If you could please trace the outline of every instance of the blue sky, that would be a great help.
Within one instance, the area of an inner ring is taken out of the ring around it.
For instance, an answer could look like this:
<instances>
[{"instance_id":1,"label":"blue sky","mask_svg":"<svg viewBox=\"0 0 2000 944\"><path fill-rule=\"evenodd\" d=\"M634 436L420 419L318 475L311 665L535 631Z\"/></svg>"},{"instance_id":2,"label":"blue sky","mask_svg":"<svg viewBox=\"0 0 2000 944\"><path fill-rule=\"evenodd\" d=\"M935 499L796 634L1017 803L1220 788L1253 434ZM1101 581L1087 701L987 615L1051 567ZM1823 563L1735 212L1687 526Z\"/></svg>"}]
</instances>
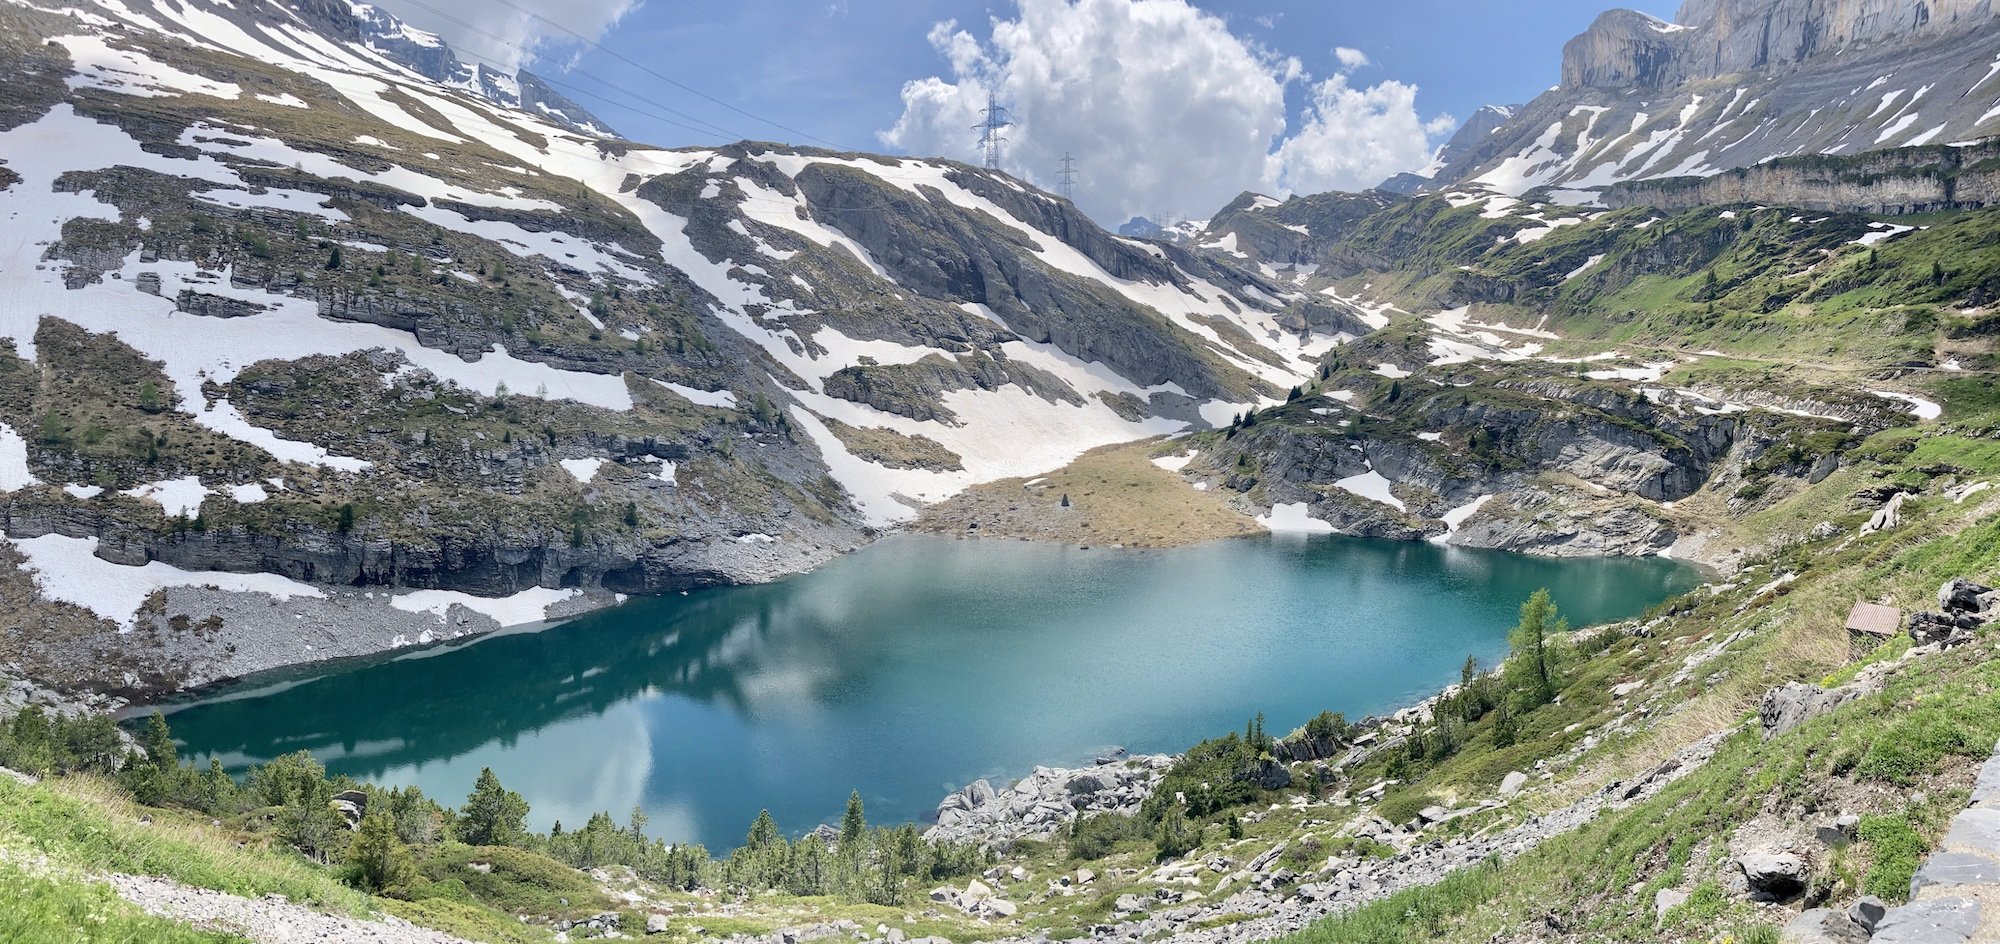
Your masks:
<instances>
[{"instance_id":1,"label":"blue sky","mask_svg":"<svg viewBox=\"0 0 2000 944\"><path fill-rule=\"evenodd\" d=\"M426 0L543 51L529 67L559 82L630 138L673 146L740 138L834 144L846 149L975 157L970 120L989 89L1017 108L1007 169L1046 186L1061 152L1074 151L1093 179L1077 201L1101 219L1155 208L1170 214L1204 214L1241 189L1306 190L1361 187L1414 163L1448 125L1484 104L1526 101L1558 81L1561 46L1608 6L1605 0L1330 2L1234 0L997 0L990 2L883 0L645 0L511 0L557 23L594 36L615 55L575 43L539 22L494 26L486 0ZM479 47L484 39L394 0L384 5L466 47ZM518 51L484 44L488 58L519 58ZM1638 8L1669 18L1674 6L1653 1ZM934 77L943 80L906 97L906 85ZM561 70L564 61L618 88ZM993 36L996 18L1009 38Z\"/></svg>"}]
</instances>

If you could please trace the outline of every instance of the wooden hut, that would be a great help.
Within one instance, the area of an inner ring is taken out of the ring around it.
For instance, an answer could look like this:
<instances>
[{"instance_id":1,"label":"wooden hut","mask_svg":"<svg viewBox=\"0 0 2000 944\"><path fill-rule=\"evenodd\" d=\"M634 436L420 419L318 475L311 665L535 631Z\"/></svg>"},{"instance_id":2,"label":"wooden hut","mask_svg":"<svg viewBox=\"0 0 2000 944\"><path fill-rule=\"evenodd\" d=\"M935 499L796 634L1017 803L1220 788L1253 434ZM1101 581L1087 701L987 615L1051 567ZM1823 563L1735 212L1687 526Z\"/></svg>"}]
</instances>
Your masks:
<instances>
[{"instance_id":1,"label":"wooden hut","mask_svg":"<svg viewBox=\"0 0 2000 944\"><path fill-rule=\"evenodd\" d=\"M1857 657L1871 651L1897 634L1902 628L1903 616L1902 611L1894 607L1862 601L1855 604L1848 617L1846 623L1851 655Z\"/></svg>"}]
</instances>

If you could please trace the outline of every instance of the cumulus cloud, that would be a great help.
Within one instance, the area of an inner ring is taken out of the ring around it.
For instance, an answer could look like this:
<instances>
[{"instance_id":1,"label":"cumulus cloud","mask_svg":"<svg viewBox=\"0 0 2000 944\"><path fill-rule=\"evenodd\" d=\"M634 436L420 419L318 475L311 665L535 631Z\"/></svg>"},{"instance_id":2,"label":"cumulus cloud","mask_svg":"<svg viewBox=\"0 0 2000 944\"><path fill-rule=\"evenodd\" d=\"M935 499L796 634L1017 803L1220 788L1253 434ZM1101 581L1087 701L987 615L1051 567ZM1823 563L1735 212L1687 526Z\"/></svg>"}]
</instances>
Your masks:
<instances>
[{"instance_id":1,"label":"cumulus cloud","mask_svg":"<svg viewBox=\"0 0 2000 944\"><path fill-rule=\"evenodd\" d=\"M582 44L578 35L596 41L639 6L639 0L510 0L517 9L485 0L425 0L424 6L386 0L379 5L411 25L438 34L467 60L499 66L509 72L539 57L558 57L576 53Z\"/></svg>"},{"instance_id":2,"label":"cumulus cloud","mask_svg":"<svg viewBox=\"0 0 2000 944\"><path fill-rule=\"evenodd\" d=\"M1431 159L1433 140L1452 131L1456 123L1449 115L1422 120L1415 109L1416 86L1390 80L1364 88L1351 87L1345 74L1336 74L1312 87L1312 101L1302 127L1273 151L1266 162L1264 180L1276 189L1289 192L1314 192L1337 189L1352 190L1374 185L1396 171L1416 168Z\"/></svg>"},{"instance_id":3,"label":"cumulus cloud","mask_svg":"<svg viewBox=\"0 0 2000 944\"><path fill-rule=\"evenodd\" d=\"M908 82L902 89L902 113L892 127L878 134L885 145L899 152L979 160L977 125L990 93L1011 110L1002 167L1023 178L1052 189L1064 153L1077 157L1077 202L1100 221L1117 222L1134 215L1203 215L1247 188L1282 193L1363 188L1428 161L1436 138L1450 130L1450 118L1422 119L1416 110L1414 86L1389 80L1373 86L1353 87L1347 75L1368 63L1361 51L1342 48L1333 54L1332 75L1316 82L1303 63L1233 34L1225 21L1179 0L1018 0L1012 19L996 15L984 40L954 21L939 22L928 35L949 73ZM1303 95L1296 130L1288 122L1287 92Z\"/></svg>"}]
</instances>

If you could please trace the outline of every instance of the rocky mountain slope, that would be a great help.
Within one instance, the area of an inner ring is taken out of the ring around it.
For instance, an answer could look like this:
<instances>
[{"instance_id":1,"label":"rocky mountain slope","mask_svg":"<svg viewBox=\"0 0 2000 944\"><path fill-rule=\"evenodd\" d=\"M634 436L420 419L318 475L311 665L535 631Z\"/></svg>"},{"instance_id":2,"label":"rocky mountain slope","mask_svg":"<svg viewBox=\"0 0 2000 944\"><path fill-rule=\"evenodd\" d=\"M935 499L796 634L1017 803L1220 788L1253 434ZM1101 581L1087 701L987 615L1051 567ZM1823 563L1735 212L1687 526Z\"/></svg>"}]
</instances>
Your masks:
<instances>
[{"instance_id":1,"label":"rocky mountain slope","mask_svg":"<svg viewBox=\"0 0 2000 944\"><path fill-rule=\"evenodd\" d=\"M0 5L0 66L9 90L0 112L0 275L13 301L1 316L0 523L34 657L74 659L41 674L135 693L546 617L631 594L769 577L812 566L974 483L1049 470L1095 446L1215 425L1307 378L1340 334L1298 290L1228 257L1107 235L1065 202L967 165L760 145L673 151L617 140L595 119L460 64L450 51L365 4L106 3ZM341 639L299 640L296 625L336 615ZM222 608L205 588L258 595L273 606Z\"/></svg>"},{"instance_id":2,"label":"rocky mountain slope","mask_svg":"<svg viewBox=\"0 0 2000 944\"><path fill-rule=\"evenodd\" d=\"M1672 24L1629 10L1608 11L1564 48L1561 83L1522 107L1470 148L1458 148L1425 174L1429 190L1471 184L1517 196L1539 187L1553 187L1566 202L1586 201L1595 190L1624 181L1718 173L1783 157L1855 154L1885 148L1973 141L2000 131L2000 18L1987 0L1687 0ZM1408 190L1413 182L1399 178L1395 187Z\"/></svg>"}]
</instances>

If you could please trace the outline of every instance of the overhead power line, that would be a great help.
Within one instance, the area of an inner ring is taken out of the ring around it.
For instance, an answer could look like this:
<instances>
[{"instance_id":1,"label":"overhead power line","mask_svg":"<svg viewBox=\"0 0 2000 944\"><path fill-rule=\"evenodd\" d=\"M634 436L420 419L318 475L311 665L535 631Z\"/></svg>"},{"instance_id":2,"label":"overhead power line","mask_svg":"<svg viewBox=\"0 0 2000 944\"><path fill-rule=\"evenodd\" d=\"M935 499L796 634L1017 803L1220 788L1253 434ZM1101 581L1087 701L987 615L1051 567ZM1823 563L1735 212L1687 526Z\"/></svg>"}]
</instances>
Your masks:
<instances>
[{"instance_id":1,"label":"overhead power line","mask_svg":"<svg viewBox=\"0 0 2000 944\"><path fill-rule=\"evenodd\" d=\"M1011 126L1012 122L1008 120L1006 115L1007 109L997 103L997 98L990 92L988 104L982 111L985 120L980 124L973 126L973 130L981 132L980 144L984 152L984 167L989 170L999 170L1000 147L1004 139L1000 133L1002 129Z\"/></svg>"},{"instance_id":2,"label":"overhead power line","mask_svg":"<svg viewBox=\"0 0 2000 944\"><path fill-rule=\"evenodd\" d=\"M509 0L493 0L504 6L564 33L589 47L684 91L735 113L794 135L835 149L844 150L842 145L751 112L692 87L603 45L591 38L524 8Z\"/></svg>"},{"instance_id":3,"label":"overhead power line","mask_svg":"<svg viewBox=\"0 0 2000 944\"><path fill-rule=\"evenodd\" d=\"M664 117L645 108L614 102L609 103L671 125L702 134L714 134L730 140L741 140L746 136L691 114L651 101L647 96L580 69L572 68L564 71L592 80L669 114L678 116L685 121ZM534 50L477 26L421 0L402 0L480 36L529 56L535 55ZM453 49L456 55L501 69L506 67L488 58L460 49ZM541 75L537 76L552 85L576 90L575 86ZM601 96L594 96L600 101L609 101Z\"/></svg>"}]
</instances>

